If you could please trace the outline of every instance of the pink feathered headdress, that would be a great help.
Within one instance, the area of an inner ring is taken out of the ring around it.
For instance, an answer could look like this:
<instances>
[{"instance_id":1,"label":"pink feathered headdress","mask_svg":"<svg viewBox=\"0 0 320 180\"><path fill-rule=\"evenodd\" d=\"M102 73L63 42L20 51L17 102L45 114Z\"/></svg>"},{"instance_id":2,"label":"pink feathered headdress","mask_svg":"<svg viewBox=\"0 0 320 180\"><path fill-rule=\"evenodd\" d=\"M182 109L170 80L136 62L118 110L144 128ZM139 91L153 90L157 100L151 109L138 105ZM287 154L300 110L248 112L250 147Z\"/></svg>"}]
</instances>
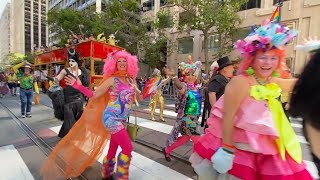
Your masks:
<instances>
[{"instance_id":1,"label":"pink feathered headdress","mask_svg":"<svg viewBox=\"0 0 320 180\"><path fill-rule=\"evenodd\" d=\"M137 77L138 71L138 61L137 56L133 55L132 55L128 52L124 50L120 51L116 51L109 54L105 61L104 68L104 75L106 76L110 76L116 72L117 70L116 65L117 61L119 58L123 58L126 59L127 63L127 72L130 77L135 78Z\"/></svg>"}]
</instances>

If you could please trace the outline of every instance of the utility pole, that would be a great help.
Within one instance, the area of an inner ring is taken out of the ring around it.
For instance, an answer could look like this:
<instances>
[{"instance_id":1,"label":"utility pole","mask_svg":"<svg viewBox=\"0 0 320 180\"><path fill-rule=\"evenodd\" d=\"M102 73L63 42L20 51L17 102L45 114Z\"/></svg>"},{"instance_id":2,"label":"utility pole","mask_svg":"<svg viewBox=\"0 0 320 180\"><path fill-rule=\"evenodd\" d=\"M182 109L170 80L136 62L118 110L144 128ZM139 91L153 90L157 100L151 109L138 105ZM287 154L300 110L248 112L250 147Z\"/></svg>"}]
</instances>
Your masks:
<instances>
[{"instance_id":1,"label":"utility pole","mask_svg":"<svg viewBox=\"0 0 320 180\"><path fill-rule=\"evenodd\" d=\"M278 0L279 14L279 22L281 22L282 9L281 11L281 9L283 5L283 0Z\"/></svg>"}]
</instances>

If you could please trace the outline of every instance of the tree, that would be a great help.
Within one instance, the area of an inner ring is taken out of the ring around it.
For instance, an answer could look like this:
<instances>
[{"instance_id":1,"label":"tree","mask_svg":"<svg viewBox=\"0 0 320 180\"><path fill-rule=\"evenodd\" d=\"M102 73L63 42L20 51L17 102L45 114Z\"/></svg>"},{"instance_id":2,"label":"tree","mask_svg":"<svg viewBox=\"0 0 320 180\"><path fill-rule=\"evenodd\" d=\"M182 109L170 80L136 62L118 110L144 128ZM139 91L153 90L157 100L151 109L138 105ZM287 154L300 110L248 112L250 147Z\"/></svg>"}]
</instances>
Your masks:
<instances>
[{"instance_id":1,"label":"tree","mask_svg":"<svg viewBox=\"0 0 320 180\"><path fill-rule=\"evenodd\" d=\"M35 54L31 53L27 53L24 58L24 60L28 61L29 63L34 64L34 60Z\"/></svg>"},{"instance_id":2,"label":"tree","mask_svg":"<svg viewBox=\"0 0 320 180\"><path fill-rule=\"evenodd\" d=\"M5 64L10 65L16 64L21 62L24 61L25 56L23 54L19 53L10 53L6 55L5 59L4 63L5 61Z\"/></svg>"},{"instance_id":3,"label":"tree","mask_svg":"<svg viewBox=\"0 0 320 180\"><path fill-rule=\"evenodd\" d=\"M78 11L70 9L56 9L48 11L48 23L51 31L56 32L61 40L60 47L66 43L67 36L70 34L70 30L74 32L79 32L79 24L83 25L83 31L97 35L103 32L107 36L114 33L117 40L119 41L117 45L124 48L128 51L139 56L140 61L149 65L152 67L156 67L161 63L160 58L161 54L159 49L163 49L163 45L167 38L163 33L158 33L155 35L152 31L159 27L161 27L162 21L156 23L155 21L148 19L142 19L140 15L141 12L140 5L136 0L111 0L107 1L104 1L105 7L102 13L92 13L95 11L91 8L84 11ZM162 18L166 18L163 15Z\"/></svg>"},{"instance_id":4,"label":"tree","mask_svg":"<svg viewBox=\"0 0 320 180\"><path fill-rule=\"evenodd\" d=\"M204 40L205 69L207 73L209 69L208 60L208 51L209 53L208 44L208 37L212 34L216 34L220 35L220 47L218 48L217 57L221 57L231 51L232 41L232 36L237 30L238 25L241 23L241 20L237 13L240 9L241 5L247 1L245 0L182 0L168 0L169 3L180 7L184 12L180 13L179 22L179 31L190 30L198 30L202 32Z\"/></svg>"}]
</instances>

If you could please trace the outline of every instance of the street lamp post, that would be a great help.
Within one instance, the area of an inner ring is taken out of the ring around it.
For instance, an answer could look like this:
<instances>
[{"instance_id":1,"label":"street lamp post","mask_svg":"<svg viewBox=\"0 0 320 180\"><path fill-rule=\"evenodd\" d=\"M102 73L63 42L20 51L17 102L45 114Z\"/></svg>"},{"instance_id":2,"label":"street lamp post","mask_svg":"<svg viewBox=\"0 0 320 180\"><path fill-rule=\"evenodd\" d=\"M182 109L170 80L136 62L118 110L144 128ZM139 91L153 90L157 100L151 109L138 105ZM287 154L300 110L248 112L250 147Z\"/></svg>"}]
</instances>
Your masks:
<instances>
[{"instance_id":1,"label":"street lamp post","mask_svg":"<svg viewBox=\"0 0 320 180\"><path fill-rule=\"evenodd\" d=\"M282 13L281 9L283 5L283 0L278 0L279 14L279 22L281 22L281 17Z\"/></svg>"}]
</instances>

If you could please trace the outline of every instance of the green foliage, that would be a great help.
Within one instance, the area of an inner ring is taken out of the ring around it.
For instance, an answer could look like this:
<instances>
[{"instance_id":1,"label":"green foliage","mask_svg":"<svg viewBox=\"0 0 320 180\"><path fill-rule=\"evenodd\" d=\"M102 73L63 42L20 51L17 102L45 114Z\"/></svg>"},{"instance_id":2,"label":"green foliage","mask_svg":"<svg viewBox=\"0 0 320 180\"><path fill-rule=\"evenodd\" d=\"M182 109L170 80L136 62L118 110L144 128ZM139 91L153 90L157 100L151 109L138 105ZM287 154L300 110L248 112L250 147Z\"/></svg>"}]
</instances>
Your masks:
<instances>
[{"instance_id":1,"label":"green foliage","mask_svg":"<svg viewBox=\"0 0 320 180\"><path fill-rule=\"evenodd\" d=\"M168 11L162 10L160 10L157 14L157 20L154 25L155 27L155 28L159 29L172 28L174 24L173 18Z\"/></svg>"},{"instance_id":2,"label":"green foliage","mask_svg":"<svg viewBox=\"0 0 320 180\"><path fill-rule=\"evenodd\" d=\"M25 57L24 56L24 60L28 61L29 63L34 64L34 59L35 55L31 53L27 53Z\"/></svg>"},{"instance_id":3,"label":"green foliage","mask_svg":"<svg viewBox=\"0 0 320 180\"><path fill-rule=\"evenodd\" d=\"M166 55L167 57L167 39L163 37L162 39L159 39L156 41L151 42L150 46L146 47L145 50L145 54L143 58L143 62L147 64L152 68L156 68L155 67L159 68L162 62L165 63L164 58Z\"/></svg>"},{"instance_id":4,"label":"green foliage","mask_svg":"<svg viewBox=\"0 0 320 180\"><path fill-rule=\"evenodd\" d=\"M10 65L19 63L23 61L25 57L23 54L17 53L8 53L10 54L6 55L5 62L5 64Z\"/></svg>"},{"instance_id":5,"label":"green foliage","mask_svg":"<svg viewBox=\"0 0 320 180\"><path fill-rule=\"evenodd\" d=\"M207 73L209 68L208 61L208 38L210 34L220 34L220 46L216 54L216 58L221 57L231 51L232 42L232 38L233 34L237 31L237 28L241 22L241 20L237 13L240 9L241 5L248 0L226 0L222 1L214 0L168 0L169 3L176 5L183 9L179 16L179 25L178 29L182 31L197 30L202 31L204 38L204 48L206 68Z\"/></svg>"},{"instance_id":6,"label":"green foliage","mask_svg":"<svg viewBox=\"0 0 320 180\"><path fill-rule=\"evenodd\" d=\"M118 0L110 0L106 1L103 1L105 9L100 13L92 13L96 11L91 8L81 12L70 9L57 9L49 11L48 16L48 22L53 32L57 32L58 36L61 40L59 46L66 44L66 40L71 31L75 33L79 33L79 24L83 25L83 32L88 36L91 32L96 36L103 32L107 38L111 34L115 34L115 39L119 41L117 45L124 48L128 51L134 54L142 54L146 57L139 57L141 61L153 67L157 66L160 62L160 56L159 49L163 49L163 44L168 40L160 30L155 37L155 35L149 32L150 27L153 29L159 29L173 25L172 19L168 18L167 14L159 14L158 21L154 22L149 20L142 20L140 14L140 4L135 0L122 0L121 2ZM148 53L139 53L142 51Z\"/></svg>"}]
</instances>

